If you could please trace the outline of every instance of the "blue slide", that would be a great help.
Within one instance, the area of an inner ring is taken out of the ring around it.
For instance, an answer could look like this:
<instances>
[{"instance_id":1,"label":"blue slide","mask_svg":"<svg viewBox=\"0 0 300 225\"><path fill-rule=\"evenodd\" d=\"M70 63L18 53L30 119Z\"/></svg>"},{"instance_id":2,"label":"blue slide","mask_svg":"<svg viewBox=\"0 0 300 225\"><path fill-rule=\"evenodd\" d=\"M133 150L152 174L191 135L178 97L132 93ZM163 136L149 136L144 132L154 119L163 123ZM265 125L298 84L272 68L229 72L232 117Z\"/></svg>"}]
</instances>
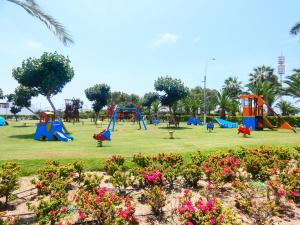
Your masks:
<instances>
[{"instance_id":1,"label":"blue slide","mask_svg":"<svg viewBox=\"0 0 300 225\"><path fill-rule=\"evenodd\" d=\"M223 128L238 128L238 123L234 123L229 121L218 118L215 118L215 119L222 129Z\"/></svg>"},{"instance_id":2,"label":"blue slide","mask_svg":"<svg viewBox=\"0 0 300 225\"><path fill-rule=\"evenodd\" d=\"M51 122L43 123L39 123L37 126L37 128L34 137L35 140L46 140L50 141L57 140L65 142L72 141L74 138L64 133L62 129L62 125L61 122L57 121L49 121Z\"/></svg>"}]
</instances>

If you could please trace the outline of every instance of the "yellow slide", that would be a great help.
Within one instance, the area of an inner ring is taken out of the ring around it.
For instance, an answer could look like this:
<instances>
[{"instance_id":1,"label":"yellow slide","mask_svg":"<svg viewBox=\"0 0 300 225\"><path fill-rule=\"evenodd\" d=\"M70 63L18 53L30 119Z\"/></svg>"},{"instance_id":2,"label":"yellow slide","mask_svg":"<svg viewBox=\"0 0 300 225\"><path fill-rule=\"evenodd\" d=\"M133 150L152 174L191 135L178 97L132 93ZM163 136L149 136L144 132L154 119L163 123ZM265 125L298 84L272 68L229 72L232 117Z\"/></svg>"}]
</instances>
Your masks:
<instances>
[{"instance_id":1,"label":"yellow slide","mask_svg":"<svg viewBox=\"0 0 300 225\"><path fill-rule=\"evenodd\" d=\"M263 116L263 121L264 119L265 124L268 128L272 130L276 130L276 129L271 123L266 116Z\"/></svg>"}]
</instances>

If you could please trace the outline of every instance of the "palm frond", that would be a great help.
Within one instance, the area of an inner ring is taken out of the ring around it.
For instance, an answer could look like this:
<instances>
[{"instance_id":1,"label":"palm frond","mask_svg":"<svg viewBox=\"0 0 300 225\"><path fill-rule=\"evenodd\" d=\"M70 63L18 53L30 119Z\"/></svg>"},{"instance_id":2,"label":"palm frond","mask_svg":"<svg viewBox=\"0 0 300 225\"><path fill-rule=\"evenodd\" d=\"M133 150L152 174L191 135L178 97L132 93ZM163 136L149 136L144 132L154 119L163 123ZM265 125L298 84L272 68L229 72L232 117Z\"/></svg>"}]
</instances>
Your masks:
<instances>
[{"instance_id":1,"label":"palm frond","mask_svg":"<svg viewBox=\"0 0 300 225\"><path fill-rule=\"evenodd\" d=\"M296 34L300 33L300 22L296 23L292 28L291 27L290 34L294 35L298 35Z\"/></svg>"},{"instance_id":2,"label":"palm frond","mask_svg":"<svg viewBox=\"0 0 300 225\"><path fill-rule=\"evenodd\" d=\"M37 18L45 24L48 28L48 29L52 31L64 45L69 45L74 43L70 34L69 34L64 26L52 17L43 12L34 0L24 0L26 1L18 0L6 0L13 3L14 3L18 5L28 12L32 16Z\"/></svg>"}]
</instances>

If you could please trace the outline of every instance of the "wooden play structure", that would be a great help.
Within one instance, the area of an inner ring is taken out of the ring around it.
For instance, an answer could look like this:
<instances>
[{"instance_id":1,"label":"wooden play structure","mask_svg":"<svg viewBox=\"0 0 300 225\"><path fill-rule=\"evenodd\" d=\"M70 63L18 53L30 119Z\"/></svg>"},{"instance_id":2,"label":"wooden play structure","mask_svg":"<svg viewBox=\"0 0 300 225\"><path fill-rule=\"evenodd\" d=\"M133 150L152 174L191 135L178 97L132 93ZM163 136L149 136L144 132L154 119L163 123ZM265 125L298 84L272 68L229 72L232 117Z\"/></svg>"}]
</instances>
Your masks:
<instances>
[{"instance_id":1,"label":"wooden play structure","mask_svg":"<svg viewBox=\"0 0 300 225\"><path fill-rule=\"evenodd\" d=\"M265 126L269 128L273 130L277 129L275 128L264 114L264 106L266 106L274 115L278 117L279 121L277 128L282 129L289 129L293 131L294 132L296 132L296 130L270 107L271 106L267 105L263 99L263 96L259 96L252 94L248 94L250 95L241 95L240 98L242 102L242 124L248 128L252 130L262 130Z\"/></svg>"},{"instance_id":2,"label":"wooden play structure","mask_svg":"<svg viewBox=\"0 0 300 225\"><path fill-rule=\"evenodd\" d=\"M74 98L72 99L65 99L65 105L64 118L66 122L79 122L79 111L82 107L83 103L80 99L76 99Z\"/></svg>"}]
</instances>

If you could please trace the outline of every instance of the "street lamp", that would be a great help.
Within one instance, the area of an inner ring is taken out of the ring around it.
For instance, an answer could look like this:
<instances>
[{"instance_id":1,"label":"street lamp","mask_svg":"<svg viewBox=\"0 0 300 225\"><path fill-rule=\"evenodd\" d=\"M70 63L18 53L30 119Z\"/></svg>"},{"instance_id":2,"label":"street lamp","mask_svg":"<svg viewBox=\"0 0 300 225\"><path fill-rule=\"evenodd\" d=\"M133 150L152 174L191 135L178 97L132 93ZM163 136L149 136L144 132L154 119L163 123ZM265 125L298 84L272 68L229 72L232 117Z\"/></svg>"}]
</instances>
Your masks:
<instances>
[{"instance_id":1,"label":"street lamp","mask_svg":"<svg viewBox=\"0 0 300 225\"><path fill-rule=\"evenodd\" d=\"M204 81L204 116L203 123L206 124L206 83L207 67L209 62L212 61L216 60L215 58L211 58L207 60L205 64L205 68Z\"/></svg>"}]
</instances>

